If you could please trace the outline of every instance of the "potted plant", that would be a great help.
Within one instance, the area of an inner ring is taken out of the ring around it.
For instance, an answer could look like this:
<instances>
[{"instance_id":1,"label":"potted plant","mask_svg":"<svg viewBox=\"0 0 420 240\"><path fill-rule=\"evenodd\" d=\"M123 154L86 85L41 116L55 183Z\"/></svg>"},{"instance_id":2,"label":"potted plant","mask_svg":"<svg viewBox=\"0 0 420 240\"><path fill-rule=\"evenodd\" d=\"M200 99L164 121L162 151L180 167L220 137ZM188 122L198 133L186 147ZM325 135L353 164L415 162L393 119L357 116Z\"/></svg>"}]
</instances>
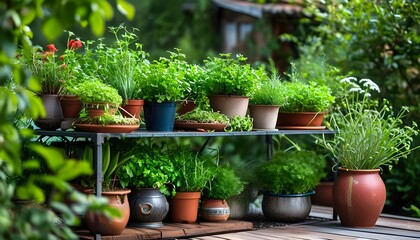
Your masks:
<instances>
[{"instance_id":1,"label":"potted plant","mask_svg":"<svg viewBox=\"0 0 420 240\"><path fill-rule=\"evenodd\" d=\"M91 118L89 117L76 120L73 125L76 129L81 131L96 132L119 133L128 133L134 131L140 127L140 120L137 118L127 118L121 115L116 114L114 115L106 113L104 115Z\"/></svg>"},{"instance_id":2,"label":"potted plant","mask_svg":"<svg viewBox=\"0 0 420 240\"><path fill-rule=\"evenodd\" d=\"M90 211L86 213L85 220L88 228L91 233L105 235L119 235L125 228L128 222L130 215L130 211L129 202L127 196L131 191L130 189L119 187L118 182L116 178L116 174L120 167L130 158L127 157L120 160L120 151L111 156L110 143L104 144L102 164L103 168L102 170L103 180L102 189L103 187L102 196L108 200L109 205L117 210L119 216L110 218L102 212ZM86 147L84 152L83 159L84 161L88 161L92 167L94 166L93 161L93 151L91 147ZM83 185L91 187L93 186L92 181L86 182L85 180ZM89 189L85 192L92 193L95 190Z\"/></svg>"},{"instance_id":3,"label":"potted plant","mask_svg":"<svg viewBox=\"0 0 420 240\"><path fill-rule=\"evenodd\" d=\"M266 78L262 78L259 84L258 84L254 93L250 99L249 109L250 115L253 119L253 129L276 129L277 119L280 105L283 101L282 100L283 96L281 91L282 83L278 74L274 67L271 67L271 76Z\"/></svg>"},{"instance_id":4,"label":"potted plant","mask_svg":"<svg viewBox=\"0 0 420 240\"><path fill-rule=\"evenodd\" d=\"M200 212L200 216L204 221L219 222L224 222L229 218L230 210L227 200L228 198L239 194L243 191L245 183L236 175L234 170L228 165L220 165L216 166L213 166L214 170L212 170L214 173L213 178L208 182L206 187L203 192L203 199L201 205Z\"/></svg>"},{"instance_id":5,"label":"potted plant","mask_svg":"<svg viewBox=\"0 0 420 240\"><path fill-rule=\"evenodd\" d=\"M91 79L87 79L76 85L72 90L81 100L85 107L88 113L89 117L93 118L95 117L104 115L106 113L114 114L116 112L122 101L122 99L117 90L110 86L100 81L96 78Z\"/></svg>"},{"instance_id":6,"label":"potted plant","mask_svg":"<svg viewBox=\"0 0 420 240\"><path fill-rule=\"evenodd\" d=\"M379 91L379 87L372 81L368 79L358 80L352 76L341 80L344 95L340 107L336 110L336 114L331 116L332 127L337 131L332 139L319 139L319 143L330 151L339 165L338 176L334 183L333 190L333 203L342 225L350 227L369 227L374 226L384 206L386 198L386 190L385 185L379 174L382 167L391 167L401 158L406 158L411 151L419 147L412 148L411 144L413 140L412 136L418 135L414 121L411 126L404 125L403 118L408 110L404 107L395 115L392 108L385 99L380 107L377 101L371 98L371 91Z\"/></svg>"},{"instance_id":7,"label":"potted plant","mask_svg":"<svg viewBox=\"0 0 420 240\"><path fill-rule=\"evenodd\" d=\"M229 118L225 115L218 112L215 112L211 110L203 110L199 107L193 108L193 110L182 115L176 115L175 128L179 129L183 129L203 131L223 131L228 126L229 122Z\"/></svg>"},{"instance_id":8,"label":"potted plant","mask_svg":"<svg viewBox=\"0 0 420 240\"><path fill-rule=\"evenodd\" d=\"M144 114L146 125L146 129L150 131L172 131L174 123L176 110L177 101L181 100L184 96L184 89L188 87L184 79L184 74L181 67L180 69L177 65L177 61L173 61L173 59L160 58L159 60L155 60L150 66L145 78L141 81L142 89L141 93L145 101L144 110Z\"/></svg>"},{"instance_id":9,"label":"potted plant","mask_svg":"<svg viewBox=\"0 0 420 240\"><path fill-rule=\"evenodd\" d=\"M135 144L127 154L133 155L121 168L118 174L122 187L129 186L134 191L129 195L129 199L131 210L131 216L132 224L139 227L158 228L163 226L162 220L165 218L169 211L169 205L165 195L168 196L175 193L174 189L171 190L168 185L174 182L179 171L176 169L168 151L165 151L165 147L152 141L148 141Z\"/></svg>"},{"instance_id":10,"label":"potted plant","mask_svg":"<svg viewBox=\"0 0 420 240\"><path fill-rule=\"evenodd\" d=\"M138 38L134 32L139 30L133 27L133 32L129 32L122 24L118 27L110 27L110 31L114 34L116 41L113 46L107 46L104 44L99 44L96 53L99 67L98 70L101 79L106 83L116 89L123 100L122 105L123 109L121 113L125 116L130 117L139 117L142 108L144 103L144 99L135 99L140 89L138 77L142 77L137 72L137 68L141 67L147 63L146 56L148 55L142 49L142 45L139 43L134 44L136 49L132 49L130 45L135 42Z\"/></svg>"},{"instance_id":11,"label":"potted plant","mask_svg":"<svg viewBox=\"0 0 420 240\"><path fill-rule=\"evenodd\" d=\"M290 76L291 81L283 83L280 91L283 96L283 101L280 105L280 108L277 123L278 128L283 129L294 129L298 128L309 129L323 129L322 122L324 118L326 110L330 108L334 102L335 98L332 94L328 86L318 84L314 82L307 83L299 82L299 77L295 70L293 63L292 65L292 73L288 76Z\"/></svg>"},{"instance_id":12,"label":"potted plant","mask_svg":"<svg viewBox=\"0 0 420 240\"><path fill-rule=\"evenodd\" d=\"M265 191L263 198L262 209L265 217L275 221L290 222L302 221L309 215L311 208L311 203L310 196L314 194L314 188L325 175L324 169L326 165L325 157L321 156L312 151L299 151L295 151L281 152L277 152L270 161L262 163L256 170L256 174L259 184Z\"/></svg>"},{"instance_id":13,"label":"potted plant","mask_svg":"<svg viewBox=\"0 0 420 240\"><path fill-rule=\"evenodd\" d=\"M173 151L172 158L176 169L178 169L179 173L174 182L175 183L176 193L170 200L170 214L172 222L185 223L193 223L197 221L198 213L199 201L201 197L201 193L207 183L213 176L212 168L209 167L211 157L207 155L202 155L198 153L194 153L188 145L183 147L176 147Z\"/></svg>"},{"instance_id":14,"label":"potted plant","mask_svg":"<svg viewBox=\"0 0 420 240\"><path fill-rule=\"evenodd\" d=\"M55 130L59 128L63 117L61 108L59 102L59 95L63 88L62 83L66 76L66 72L61 62L59 62L56 52L58 51L54 44L50 44L46 46L45 52L41 47L33 47L30 52L22 52L22 54L18 56L18 60L23 66L31 72L32 76L38 80L40 84L39 88L32 89L41 99L45 111L42 117L34 121L35 125L42 129L49 130Z\"/></svg>"},{"instance_id":15,"label":"potted plant","mask_svg":"<svg viewBox=\"0 0 420 240\"><path fill-rule=\"evenodd\" d=\"M257 69L252 68L249 64L245 64L247 58L238 54L236 58L232 58L230 53L222 54L218 57L208 57L204 62L205 74L205 78L200 82L201 86L205 89L209 99L210 105L214 111L218 111L229 116L238 116L245 117L248 107L249 97L255 89L257 84L262 76L265 76L265 70L263 66Z\"/></svg>"}]
</instances>

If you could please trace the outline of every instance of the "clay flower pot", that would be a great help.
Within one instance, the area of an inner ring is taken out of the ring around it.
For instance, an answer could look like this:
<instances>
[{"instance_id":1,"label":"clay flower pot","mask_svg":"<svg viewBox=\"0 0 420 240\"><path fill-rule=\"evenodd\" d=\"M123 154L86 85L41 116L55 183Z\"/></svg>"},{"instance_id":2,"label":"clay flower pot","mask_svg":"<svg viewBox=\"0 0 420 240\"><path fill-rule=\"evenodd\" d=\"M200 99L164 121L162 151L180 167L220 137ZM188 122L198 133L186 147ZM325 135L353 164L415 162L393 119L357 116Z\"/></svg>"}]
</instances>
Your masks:
<instances>
[{"instance_id":1,"label":"clay flower pot","mask_svg":"<svg viewBox=\"0 0 420 240\"><path fill-rule=\"evenodd\" d=\"M120 111L123 116L131 118L131 117L140 118L140 114L143 108L144 104L144 100L138 99L129 99L127 103L123 103L121 107L121 108L125 109Z\"/></svg>"},{"instance_id":2,"label":"clay flower pot","mask_svg":"<svg viewBox=\"0 0 420 240\"><path fill-rule=\"evenodd\" d=\"M216 112L220 112L221 113L231 117L236 116L238 116L245 117L247 112L249 100L249 98L244 96L222 95L210 95L209 97L208 95L210 105L212 109Z\"/></svg>"},{"instance_id":3,"label":"clay flower pot","mask_svg":"<svg viewBox=\"0 0 420 240\"><path fill-rule=\"evenodd\" d=\"M364 170L354 170L339 168L339 173L337 178L334 183L333 190L333 203L339 217L342 225L348 227L370 227L374 226L384 206L386 198L386 190L385 185L379 174L380 169Z\"/></svg>"},{"instance_id":4,"label":"clay flower pot","mask_svg":"<svg viewBox=\"0 0 420 240\"><path fill-rule=\"evenodd\" d=\"M177 192L175 196L171 199L170 203L171 219L173 222L180 223L195 223L197 219L198 215L199 200L201 196L201 192Z\"/></svg>"},{"instance_id":5,"label":"clay flower pot","mask_svg":"<svg viewBox=\"0 0 420 240\"><path fill-rule=\"evenodd\" d=\"M224 222L228 220L230 213L230 209L228 204L226 200L220 199L203 199L201 205L200 212L200 216L204 221L213 222Z\"/></svg>"}]
</instances>

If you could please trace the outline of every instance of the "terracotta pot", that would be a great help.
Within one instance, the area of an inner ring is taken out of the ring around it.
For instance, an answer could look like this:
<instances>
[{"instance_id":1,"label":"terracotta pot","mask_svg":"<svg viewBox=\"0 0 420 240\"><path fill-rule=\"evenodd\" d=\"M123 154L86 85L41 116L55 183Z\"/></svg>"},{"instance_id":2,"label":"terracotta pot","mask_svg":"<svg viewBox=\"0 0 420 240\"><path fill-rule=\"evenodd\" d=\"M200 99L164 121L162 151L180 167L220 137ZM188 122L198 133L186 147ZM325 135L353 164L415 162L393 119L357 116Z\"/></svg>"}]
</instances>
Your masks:
<instances>
[{"instance_id":1,"label":"terracotta pot","mask_svg":"<svg viewBox=\"0 0 420 240\"><path fill-rule=\"evenodd\" d=\"M132 191L128 189L125 189L118 191L102 192L102 196L108 198L109 205L119 210L121 214L121 217L110 218L102 213L96 212L91 211L86 214L85 219L87 226L90 232L97 234L106 235L119 235L125 228L128 222L130 215L130 209L127 194Z\"/></svg>"},{"instance_id":2,"label":"terracotta pot","mask_svg":"<svg viewBox=\"0 0 420 240\"><path fill-rule=\"evenodd\" d=\"M130 204L131 212L131 220L130 225L137 227L154 228L159 228L164 226L162 220L165 218L169 211L169 204L165 196L161 193L159 189L155 188L144 188L134 191L128 196Z\"/></svg>"},{"instance_id":3,"label":"terracotta pot","mask_svg":"<svg viewBox=\"0 0 420 240\"><path fill-rule=\"evenodd\" d=\"M79 97L75 95L61 95L60 98L60 104L64 118L79 118L79 115L82 109L82 103Z\"/></svg>"},{"instance_id":4,"label":"terracotta pot","mask_svg":"<svg viewBox=\"0 0 420 240\"><path fill-rule=\"evenodd\" d=\"M215 222L226 222L229 217L230 213L230 209L228 204L226 200L220 199L203 199L201 205L200 212L200 216L204 221Z\"/></svg>"},{"instance_id":5,"label":"terracotta pot","mask_svg":"<svg viewBox=\"0 0 420 240\"><path fill-rule=\"evenodd\" d=\"M44 107L46 115L42 118L40 118L34 121L35 125L40 128L44 130L55 130L59 128L62 120L63 118L61 107L59 101L59 95L53 94L41 94L40 97Z\"/></svg>"},{"instance_id":6,"label":"terracotta pot","mask_svg":"<svg viewBox=\"0 0 420 240\"><path fill-rule=\"evenodd\" d=\"M293 222L304 221L308 216L311 210L311 201L310 196L314 194L314 191L303 194L270 194L268 193L264 194L262 205L262 208L264 216L271 220L275 221L288 222Z\"/></svg>"},{"instance_id":7,"label":"terracotta pot","mask_svg":"<svg viewBox=\"0 0 420 240\"><path fill-rule=\"evenodd\" d=\"M384 206L386 198L386 190L385 185L379 174L380 169L366 170L350 170L342 168L339 168L339 173L333 187L333 203L342 225L348 227L370 227L374 226Z\"/></svg>"},{"instance_id":8,"label":"terracotta pot","mask_svg":"<svg viewBox=\"0 0 420 240\"><path fill-rule=\"evenodd\" d=\"M250 115L253 119L253 129L276 129L277 117L278 119L279 106L267 105L258 105L251 104L249 107Z\"/></svg>"},{"instance_id":9,"label":"terracotta pot","mask_svg":"<svg viewBox=\"0 0 420 240\"><path fill-rule=\"evenodd\" d=\"M113 105L111 105L107 103L90 103L86 104L86 109L89 117L92 118L102 116L104 115L106 111L110 114L113 115L116 113L117 109L117 107Z\"/></svg>"},{"instance_id":10,"label":"terracotta pot","mask_svg":"<svg viewBox=\"0 0 420 240\"><path fill-rule=\"evenodd\" d=\"M121 110L121 113L123 116L131 118L131 117L140 118L140 114L143 108L144 104L144 100L138 99L129 99L127 103L123 103L121 107L125 110Z\"/></svg>"},{"instance_id":11,"label":"terracotta pot","mask_svg":"<svg viewBox=\"0 0 420 240\"><path fill-rule=\"evenodd\" d=\"M210 95L209 97L208 95L210 105L213 110L217 112L217 111L228 116L238 116L245 117L247 112L249 99L250 98L243 96L221 95Z\"/></svg>"},{"instance_id":12,"label":"terracotta pot","mask_svg":"<svg viewBox=\"0 0 420 240\"><path fill-rule=\"evenodd\" d=\"M308 126L312 127L317 126L321 126L322 122L324 118L325 114L324 112L301 112L291 113L279 112L277 120L277 126Z\"/></svg>"},{"instance_id":13,"label":"terracotta pot","mask_svg":"<svg viewBox=\"0 0 420 240\"><path fill-rule=\"evenodd\" d=\"M171 220L177 223L195 223L197 219L198 213L199 201L201 196L201 192L177 192L175 196L170 200L170 204Z\"/></svg>"},{"instance_id":14,"label":"terracotta pot","mask_svg":"<svg viewBox=\"0 0 420 240\"><path fill-rule=\"evenodd\" d=\"M178 102L177 111L178 114L181 115L191 111L196 107L195 102L191 100L185 100L187 101L182 101Z\"/></svg>"},{"instance_id":15,"label":"terracotta pot","mask_svg":"<svg viewBox=\"0 0 420 240\"><path fill-rule=\"evenodd\" d=\"M333 207L333 200L332 191L334 183L335 182L321 182L315 189L315 194L311 196L312 204L324 206Z\"/></svg>"}]
</instances>

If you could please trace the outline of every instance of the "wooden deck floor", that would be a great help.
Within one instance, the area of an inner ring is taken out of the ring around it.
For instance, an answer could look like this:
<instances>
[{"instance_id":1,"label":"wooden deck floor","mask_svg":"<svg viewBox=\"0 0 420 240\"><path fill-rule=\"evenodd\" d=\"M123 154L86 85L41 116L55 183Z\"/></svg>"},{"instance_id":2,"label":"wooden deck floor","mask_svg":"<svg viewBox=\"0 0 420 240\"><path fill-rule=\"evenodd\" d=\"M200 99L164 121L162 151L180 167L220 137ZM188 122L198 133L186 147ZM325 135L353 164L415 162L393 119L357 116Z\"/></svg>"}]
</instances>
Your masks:
<instances>
[{"instance_id":1,"label":"wooden deck floor","mask_svg":"<svg viewBox=\"0 0 420 240\"><path fill-rule=\"evenodd\" d=\"M157 229L135 228L126 228L121 235L112 237L103 235L102 240L129 240L152 239L180 239L203 240L247 240L260 239L264 240L285 239L335 239L340 240L369 239L392 240L399 240L420 239L420 219L408 218L382 214L375 227L371 228L346 228L341 226L339 221L332 220L332 208L326 207L322 207L314 205L309 219L306 222L291 224L272 223L260 225L256 229L257 222L241 221L230 220L225 223L208 223L204 222L197 224L183 224L165 223L164 227ZM77 232L82 239L94 239L85 229Z\"/></svg>"},{"instance_id":2,"label":"wooden deck floor","mask_svg":"<svg viewBox=\"0 0 420 240\"><path fill-rule=\"evenodd\" d=\"M205 236L190 238L192 240L252 240L257 239L272 240L277 239L281 240L310 239L331 239L344 240L367 239L390 240L403 240L420 239L420 219L407 218L390 215L382 214L375 227L369 228L350 228L342 227L339 221L332 221L332 208L313 206L311 214L313 218L306 222L284 226L232 233L221 234L209 236Z\"/></svg>"}]
</instances>

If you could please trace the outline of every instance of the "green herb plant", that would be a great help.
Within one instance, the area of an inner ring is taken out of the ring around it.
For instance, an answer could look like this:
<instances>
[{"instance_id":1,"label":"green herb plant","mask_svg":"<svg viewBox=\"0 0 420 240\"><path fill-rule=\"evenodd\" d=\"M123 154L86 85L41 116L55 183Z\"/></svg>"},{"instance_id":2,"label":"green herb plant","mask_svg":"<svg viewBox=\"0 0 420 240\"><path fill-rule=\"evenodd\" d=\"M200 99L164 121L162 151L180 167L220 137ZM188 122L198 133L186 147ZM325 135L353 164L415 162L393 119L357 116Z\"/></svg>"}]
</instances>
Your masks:
<instances>
[{"instance_id":1,"label":"green herb plant","mask_svg":"<svg viewBox=\"0 0 420 240\"><path fill-rule=\"evenodd\" d=\"M331 118L332 127L337 131L332 139L319 139L318 143L323 146L331 152L340 166L349 169L376 169L382 166L386 166L391 169L393 165L397 163L400 158L406 158L415 149L420 147L411 148L411 144L414 136L418 134L417 125L414 121L411 125L404 125L403 119L409 108L403 107L396 115L386 99L384 99L380 107L378 102L372 99L370 91L379 91L379 87L372 81L368 79L364 79L358 80L352 76L341 80L343 87L343 92L347 93L344 97L342 102Z\"/></svg>"},{"instance_id":2,"label":"green herb plant","mask_svg":"<svg viewBox=\"0 0 420 240\"><path fill-rule=\"evenodd\" d=\"M144 65L149 61L145 58L149 55L143 51L141 43L137 43L138 38L136 34L137 29L133 28L132 32L128 31L124 24L117 27L110 27L110 31L114 36L116 41L113 46L107 46L103 43L99 44L96 51L99 66L98 71L104 82L116 89L124 101L135 98L140 90L140 87L138 86L139 80L135 78L141 76L137 74L136 69ZM134 42L135 49L132 49L131 46Z\"/></svg>"},{"instance_id":3,"label":"green herb plant","mask_svg":"<svg viewBox=\"0 0 420 240\"><path fill-rule=\"evenodd\" d=\"M184 74L184 69L180 63L179 57L180 53L170 53L171 55L170 59L162 57L158 60L156 60L151 63L144 79L140 79L141 88L142 88L141 93L144 99L151 102L156 102L160 103L166 101L178 101L184 99L185 91L189 88L189 84L185 81Z\"/></svg>"},{"instance_id":4,"label":"green herb plant","mask_svg":"<svg viewBox=\"0 0 420 240\"><path fill-rule=\"evenodd\" d=\"M244 117L239 116L229 117L229 123L227 127L225 129L226 132L241 131L252 131L253 127L253 120L252 118L248 116Z\"/></svg>"},{"instance_id":5,"label":"green herb plant","mask_svg":"<svg viewBox=\"0 0 420 240\"><path fill-rule=\"evenodd\" d=\"M280 105L280 112L323 112L330 108L334 102L335 98L332 94L328 86L318 84L314 82L310 82L307 84L299 81L299 76L293 63L292 64L292 69L289 75L291 81L287 82L284 82L280 91L283 97L283 101Z\"/></svg>"},{"instance_id":6,"label":"green herb plant","mask_svg":"<svg viewBox=\"0 0 420 240\"><path fill-rule=\"evenodd\" d=\"M181 121L195 122L202 123L215 123L228 124L229 122L229 118L225 115L218 112L215 112L211 110L203 110L198 107L196 107L191 111L182 115L177 115L176 120Z\"/></svg>"},{"instance_id":7,"label":"green herb plant","mask_svg":"<svg viewBox=\"0 0 420 240\"><path fill-rule=\"evenodd\" d=\"M121 115L115 114L114 115L107 113L104 114L104 115L92 118L83 118L77 121L80 123L93 124L105 126L108 125L138 125L140 124L140 120L136 118L127 118Z\"/></svg>"},{"instance_id":8,"label":"green herb plant","mask_svg":"<svg viewBox=\"0 0 420 240\"><path fill-rule=\"evenodd\" d=\"M326 161L324 157L312 151L295 151L284 152L280 151L275 154L270 161L267 161L258 166L256 170L256 175L260 186L266 191L273 194L303 194L313 190L315 186L319 184L320 180L326 175L325 171Z\"/></svg>"},{"instance_id":9,"label":"green herb plant","mask_svg":"<svg viewBox=\"0 0 420 240\"><path fill-rule=\"evenodd\" d=\"M119 106L122 102L122 97L119 95L117 90L110 86L102 82L97 79L93 79L91 80L87 80L80 83L75 86L72 90L81 100L85 104L93 104L104 103L115 106Z\"/></svg>"},{"instance_id":10,"label":"green herb plant","mask_svg":"<svg viewBox=\"0 0 420 240\"><path fill-rule=\"evenodd\" d=\"M219 165L217 166L213 166L214 170L214 175L212 179L208 182L206 187L203 192L203 197L211 199L221 199L225 200L230 197L238 195L243 191L245 184L235 173L233 169L227 165Z\"/></svg>"},{"instance_id":11,"label":"green herb plant","mask_svg":"<svg viewBox=\"0 0 420 240\"><path fill-rule=\"evenodd\" d=\"M211 162L212 158L210 155L206 155L195 153L191 150L190 146L177 146L172 152L172 158L175 164L175 166L179 171L179 176L178 174L174 183L177 192L201 192L204 188L209 180L213 177L214 172L211 170L215 169L211 167Z\"/></svg>"},{"instance_id":12,"label":"green herb plant","mask_svg":"<svg viewBox=\"0 0 420 240\"><path fill-rule=\"evenodd\" d=\"M257 69L255 69L246 63L247 58L239 54L234 58L231 57L231 53L225 53L227 54L222 54L218 57L209 57L204 61L205 75L205 79L201 83L202 87L206 89L207 95L226 95L251 96L261 78L264 78L266 74L264 67L262 66Z\"/></svg>"},{"instance_id":13,"label":"green herb plant","mask_svg":"<svg viewBox=\"0 0 420 240\"><path fill-rule=\"evenodd\" d=\"M150 188L159 188L162 193L167 196L176 194L175 189L170 190L168 184L173 184L176 180L179 174L179 169L175 168L175 164L172 160L169 152L163 144L162 145L150 141L146 142L139 142L131 150L126 153L130 156L128 161L123 165L118 173L121 185L124 187L130 187L131 189Z\"/></svg>"},{"instance_id":14,"label":"green herb plant","mask_svg":"<svg viewBox=\"0 0 420 240\"><path fill-rule=\"evenodd\" d=\"M282 85L281 79L279 74L274 65L271 65L270 69L271 71L271 75L261 79L261 80L258 84L254 93L249 100L250 104L265 105L279 105L283 103L283 96L281 91Z\"/></svg>"}]
</instances>

